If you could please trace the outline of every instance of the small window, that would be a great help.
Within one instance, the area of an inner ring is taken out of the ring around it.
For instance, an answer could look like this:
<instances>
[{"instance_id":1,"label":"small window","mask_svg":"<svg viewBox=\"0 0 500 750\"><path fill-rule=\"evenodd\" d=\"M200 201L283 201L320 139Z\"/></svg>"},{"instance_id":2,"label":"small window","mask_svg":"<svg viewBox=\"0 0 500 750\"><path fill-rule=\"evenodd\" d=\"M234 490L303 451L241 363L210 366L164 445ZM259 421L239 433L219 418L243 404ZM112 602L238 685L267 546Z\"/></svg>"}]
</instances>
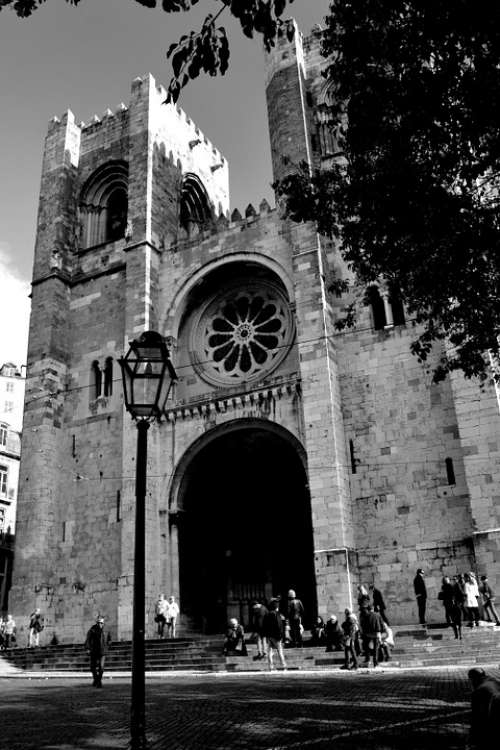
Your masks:
<instances>
[{"instance_id":1,"label":"small window","mask_svg":"<svg viewBox=\"0 0 500 750\"><path fill-rule=\"evenodd\" d=\"M351 438L349 441L350 458L351 464L351 470L352 474L356 474L357 472L357 468L355 454L353 441Z\"/></svg>"},{"instance_id":2,"label":"small window","mask_svg":"<svg viewBox=\"0 0 500 750\"><path fill-rule=\"evenodd\" d=\"M6 391L9 392L13 392L14 390L14 383L9 381L6 384Z\"/></svg>"},{"instance_id":3,"label":"small window","mask_svg":"<svg viewBox=\"0 0 500 750\"><path fill-rule=\"evenodd\" d=\"M8 474L8 467L0 465L0 496L7 496Z\"/></svg>"},{"instance_id":4,"label":"small window","mask_svg":"<svg viewBox=\"0 0 500 750\"><path fill-rule=\"evenodd\" d=\"M384 302L384 301L377 286L370 286L367 291L368 302L372 308L373 322L375 330L383 330L387 323Z\"/></svg>"},{"instance_id":5,"label":"small window","mask_svg":"<svg viewBox=\"0 0 500 750\"><path fill-rule=\"evenodd\" d=\"M452 485L456 484L456 481L454 469L453 462L452 458L446 458L445 460L447 476L448 485Z\"/></svg>"},{"instance_id":6,"label":"small window","mask_svg":"<svg viewBox=\"0 0 500 750\"><path fill-rule=\"evenodd\" d=\"M393 318L393 324L396 326L400 325L404 325L406 321L405 317L405 313L404 306L399 293L397 289L391 289L389 300L391 305Z\"/></svg>"},{"instance_id":7,"label":"small window","mask_svg":"<svg viewBox=\"0 0 500 750\"><path fill-rule=\"evenodd\" d=\"M92 379L91 382L91 398L96 399L100 397L102 392L102 372L98 361L96 360L92 363L91 370Z\"/></svg>"},{"instance_id":8,"label":"small window","mask_svg":"<svg viewBox=\"0 0 500 750\"><path fill-rule=\"evenodd\" d=\"M6 426L4 425L0 425L0 445L4 447L7 443L7 436L8 430Z\"/></svg>"},{"instance_id":9,"label":"small window","mask_svg":"<svg viewBox=\"0 0 500 750\"><path fill-rule=\"evenodd\" d=\"M116 498L116 521L119 522L121 521L121 491L117 489Z\"/></svg>"},{"instance_id":10,"label":"small window","mask_svg":"<svg viewBox=\"0 0 500 750\"><path fill-rule=\"evenodd\" d=\"M111 396L113 391L113 359L110 357L108 357L105 362L104 373L104 396Z\"/></svg>"},{"instance_id":11,"label":"small window","mask_svg":"<svg viewBox=\"0 0 500 750\"><path fill-rule=\"evenodd\" d=\"M5 413L9 413L13 412L14 408L14 402L10 401L5 401L4 405L4 409Z\"/></svg>"},{"instance_id":12,"label":"small window","mask_svg":"<svg viewBox=\"0 0 500 750\"><path fill-rule=\"evenodd\" d=\"M0 531L3 531L5 527L5 509L1 508L0 509ZM0 580L1 582L1 577Z\"/></svg>"}]
</instances>

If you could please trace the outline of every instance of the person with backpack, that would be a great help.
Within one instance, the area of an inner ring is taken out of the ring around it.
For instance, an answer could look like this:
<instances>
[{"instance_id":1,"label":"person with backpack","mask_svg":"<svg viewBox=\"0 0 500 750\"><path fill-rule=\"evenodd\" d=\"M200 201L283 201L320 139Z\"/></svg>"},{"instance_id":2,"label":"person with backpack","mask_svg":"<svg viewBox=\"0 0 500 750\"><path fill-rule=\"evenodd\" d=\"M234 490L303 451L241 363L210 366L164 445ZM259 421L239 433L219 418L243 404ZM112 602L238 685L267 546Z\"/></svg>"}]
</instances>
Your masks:
<instances>
[{"instance_id":1,"label":"person with backpack","mask_svg":"<svg viewBox=\"0 0 500 750\"><path fill-rule=\"evenodd\" d=\"M345 609L345 619L342 625L344 650L345 660L342 669L350 670L358 668L356 641L359 636L359 628L357 619L350 609Z\"/></svg>"},{"instance_id":2,"label":"person with backpack","mask_svg":"<svg viewBox=\"0 0 500 750\"><path fill-rule=\"evenodd\" d=\"M43 619L40 608L37 608L31 613L29 621L29 625L28 648L35 647L39 647L39 637L44 627L43 623Z\"/></svg>"}]
</instances>

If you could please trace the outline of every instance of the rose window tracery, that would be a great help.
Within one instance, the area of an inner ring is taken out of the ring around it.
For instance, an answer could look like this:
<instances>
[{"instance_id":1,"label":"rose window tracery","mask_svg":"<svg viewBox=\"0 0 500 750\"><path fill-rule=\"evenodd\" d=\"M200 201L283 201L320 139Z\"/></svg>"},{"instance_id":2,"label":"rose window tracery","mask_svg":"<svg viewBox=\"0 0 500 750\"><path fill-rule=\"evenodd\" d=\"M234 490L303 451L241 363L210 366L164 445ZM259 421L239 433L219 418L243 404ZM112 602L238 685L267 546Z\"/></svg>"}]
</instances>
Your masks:
<instances>
[{"instance_id":1,"label":"rose window tracery","mask_svg":"<svg viewBox=\"0 0 500 750\"><path fill-rule=\"evenodd\" d=\"M284 358L293 339L294 329L288 302L280 290L272 285L263 282L253 286L246 285L219 295L210 301L202 311L195 326L194 354L200 375L212 382L233 383L250 380L270 371Z\"/></svg>"}]
</instances>

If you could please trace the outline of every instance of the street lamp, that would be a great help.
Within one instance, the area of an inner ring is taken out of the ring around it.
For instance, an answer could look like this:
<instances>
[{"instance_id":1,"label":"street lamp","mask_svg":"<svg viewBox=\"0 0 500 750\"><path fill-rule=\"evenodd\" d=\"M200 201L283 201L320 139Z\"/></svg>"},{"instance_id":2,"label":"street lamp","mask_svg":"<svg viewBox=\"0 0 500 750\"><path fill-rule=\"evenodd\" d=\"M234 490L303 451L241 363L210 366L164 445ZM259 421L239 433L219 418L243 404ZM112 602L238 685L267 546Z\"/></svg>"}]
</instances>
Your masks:
<instances>
[{"instance_id":1,"label":"street lamp","mask_svg":"<svg viewBox=\"0 0 500 750\"><path fill-rule=\"evenodd\" d=\"M154 331L146 331L138 339L131 342L129 350L126 355L118 360L122 372L125 407L136 421L137 431L136 494L136 508L134 562L132 664L131 750L141 750L146 747L145 724L145 512L147 461L147 433L151 420L160 419L173 383L177 378L175 370L170 360L168 349L162 336Z\"/></svg>"}]
</instances>

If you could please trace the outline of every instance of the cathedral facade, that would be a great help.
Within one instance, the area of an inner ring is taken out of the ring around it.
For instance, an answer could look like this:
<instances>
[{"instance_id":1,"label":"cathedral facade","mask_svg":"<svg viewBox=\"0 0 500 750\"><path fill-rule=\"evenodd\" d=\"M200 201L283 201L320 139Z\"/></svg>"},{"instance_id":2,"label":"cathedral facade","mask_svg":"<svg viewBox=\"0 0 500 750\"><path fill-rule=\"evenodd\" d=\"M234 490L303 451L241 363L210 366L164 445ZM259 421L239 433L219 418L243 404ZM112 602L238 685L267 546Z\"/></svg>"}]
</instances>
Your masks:
<instances>
[{"instance_id":1,"label":"cathedral facade","mask_svg":"<svg viewBox=\"0 0 500 750\"><path fill-rule=\"evenodd\" d=\"M144 330L155 329L166 337L179 379L162 420L149 429L146 547L148 635L154 634L153 607L159 592L179 596L185 631L220 631L229 615L247 621L250 602L296 589L309 615L339 613L356 602L356 584L375 582L384 594L392 622L417 622L412 583L417 567L427 570L430 617L443 618L437 595L443 575L475 569L500 587L500 416L497 392L454 375L438 385L408 349L417 331L394 291L375 284L369 291L355 328L340 332L334 327L348 301L329 292L331 277L347 273L333 243L317 234L312 224L295 224L265 202L229 213L228 162L183 111L165 103L166 91L148 76L133 80L129 104L79 126L70 111L50 123L45 145L33 275L32 304L17 526L17 546L10 606L18 623L37 605L60 640L79 640L97 613L104 614L115 638L130 638L132 622L133 556L136 429L124 409L117 359ZM328 119L328 89L321 75L320 28L281 45L268 57L266 86L274 176L283 177L291 162L308 161L313 167L329 166L335 150Z\"/></svg>"}]
</instances>

